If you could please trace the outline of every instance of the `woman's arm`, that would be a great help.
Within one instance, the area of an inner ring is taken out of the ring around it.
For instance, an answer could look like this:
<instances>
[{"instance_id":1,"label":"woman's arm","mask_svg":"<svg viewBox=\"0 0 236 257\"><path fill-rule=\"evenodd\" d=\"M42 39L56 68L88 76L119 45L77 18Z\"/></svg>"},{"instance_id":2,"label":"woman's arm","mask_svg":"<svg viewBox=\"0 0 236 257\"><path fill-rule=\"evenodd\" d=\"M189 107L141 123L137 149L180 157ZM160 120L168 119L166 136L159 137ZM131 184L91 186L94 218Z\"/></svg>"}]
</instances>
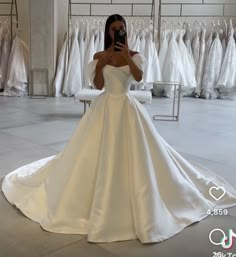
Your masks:
<instances>
[{"instance_id":1,"label":"woman's arm","mask_svg":"<svg viewBox=\"0 0 236 257\"><path fill-rule=\"evenodd\" d=\"M103 68L106 65L112 62L113 58L111 55L105 52L99 52L94 55L94 59L98 59L98 61L95 70L94 85L95 85L97 89L101 90L104 86Z\"/></svg>"},{"instance_id":2,"label":"woman's arm","mask_svg":"<svg viewBox=\"0 0 236 257\"><path fill-rule=\"evenodd\" d=\"M133 61L130 55L126 57L126 59L130 68L130 71L135 80L139 82L140 81L142 80L143 75L143 71L139 69L135 63Z\"/></svg>"},{"instance_id":3,"label":"woman's arm","mask_svg":"<svg viewBox=\"0 0 236 257\"><path fill-rule=\"evenodd\" d=\"M93 81L95 86L96 86L97 89L101 90L103 88L104 84L104 80L102 71L103 67L101 66L101 62L99 61L101 53L100 55L100 53L96 53L94 56L94 60L97 59L98 59L97 66L96 64L95 70L95 74L94 81Z\"/></svg>"}]
</instances>

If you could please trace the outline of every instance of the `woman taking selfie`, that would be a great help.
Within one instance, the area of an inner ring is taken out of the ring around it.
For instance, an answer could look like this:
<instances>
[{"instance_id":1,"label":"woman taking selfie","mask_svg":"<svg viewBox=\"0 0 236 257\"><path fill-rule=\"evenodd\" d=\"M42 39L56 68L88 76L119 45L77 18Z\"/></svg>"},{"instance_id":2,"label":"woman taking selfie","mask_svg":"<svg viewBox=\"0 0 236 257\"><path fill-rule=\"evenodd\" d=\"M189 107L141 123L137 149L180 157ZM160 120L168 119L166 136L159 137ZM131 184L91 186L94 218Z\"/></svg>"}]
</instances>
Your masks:
<instances>
[{"instance_id":1,"label":"woman taking selfie","mask_svg":"<svg viewBox=\"0 0 236 257\"><path fill-rule=\"evenodd\" d=\"M95 242L108 242L135 239L139 239L142 243L159 242L174 236L187 226L206 217L213 208L226 208L236 205L236 191L225 181L221 178L204 170L194 167L171 147L157 132L146 110L129 92L131 81L142 81L145 60L142 55L129 49L126 34L126 23L123 17L119 15L112 15L106 20L105 31L105 48L103 52L96 53L88 68L90 80L94 87L104 90L93 102L76 129L63 151L57 155L43 159L19 168L6 176L2 185L2 189L9 202L15 205L29 218L41 224L44 229L55 233L88 234L88 241ZM214 199L208 190L224 186L226 193L219 199Z\"/></svg>"}]
</instances>

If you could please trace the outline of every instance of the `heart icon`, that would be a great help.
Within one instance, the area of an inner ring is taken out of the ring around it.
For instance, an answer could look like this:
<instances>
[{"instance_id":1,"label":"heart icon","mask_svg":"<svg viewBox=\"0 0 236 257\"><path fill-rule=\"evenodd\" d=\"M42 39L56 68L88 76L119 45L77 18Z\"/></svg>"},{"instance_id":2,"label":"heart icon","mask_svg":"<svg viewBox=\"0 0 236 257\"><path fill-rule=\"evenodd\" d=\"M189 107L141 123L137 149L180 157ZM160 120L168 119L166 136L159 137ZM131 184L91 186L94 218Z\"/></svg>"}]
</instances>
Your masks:
<instances>
[{"instance_id":1,"label":"heart icon","mask_svg":"<svg viewBox=\"0 0 236 257\"><path fill-rule=\"evenodd\" d=\"M216 187L214 186L209 189L209 194L217 201L221 199L225 194L225 189L222 187Z\"/></svg>"}]
</instances>

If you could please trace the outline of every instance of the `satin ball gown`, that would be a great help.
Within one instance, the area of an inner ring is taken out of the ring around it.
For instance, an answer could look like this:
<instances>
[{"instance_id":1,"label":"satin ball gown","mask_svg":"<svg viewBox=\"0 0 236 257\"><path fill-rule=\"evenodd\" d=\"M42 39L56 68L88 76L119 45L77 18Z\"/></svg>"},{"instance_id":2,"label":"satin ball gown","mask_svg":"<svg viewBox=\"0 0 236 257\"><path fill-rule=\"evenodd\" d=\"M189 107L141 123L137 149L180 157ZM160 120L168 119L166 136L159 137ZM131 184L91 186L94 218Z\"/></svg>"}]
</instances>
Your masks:
<instances>
[{"instance_id":1,"label":"satin ball gown","mask_svg":"<svg viewBox=\"0 0 236 257\"><path fill-rule=\"evenodd\" d=\"M210 174L193 166L171 147L159 134L153 124L144 106L129 94L130 84L134 80L128 65L117 67L107 65L103 68L104 82L104 90L93 102L79 123L64 149L56 155L32 163L19 168L5 176L2 185L2 190L9 202L21 210L27 217L39 223L45 230L57 233L80 234L87 234L88 241L95 242L108 242L135 239L139 239L141 243L159 242L174 236L187 226L206 217L208 209L219 208L225 208L236 205L236 191L225 181L221 178ZM214 200L208 192L211 186L222 186L228 190L219 201ZM145 58L140 54L136 54L131 58L142 71L145 66ZM93 81L97 59L89 64L88 70L90 81Z\"/></svg>"}]
</instances>

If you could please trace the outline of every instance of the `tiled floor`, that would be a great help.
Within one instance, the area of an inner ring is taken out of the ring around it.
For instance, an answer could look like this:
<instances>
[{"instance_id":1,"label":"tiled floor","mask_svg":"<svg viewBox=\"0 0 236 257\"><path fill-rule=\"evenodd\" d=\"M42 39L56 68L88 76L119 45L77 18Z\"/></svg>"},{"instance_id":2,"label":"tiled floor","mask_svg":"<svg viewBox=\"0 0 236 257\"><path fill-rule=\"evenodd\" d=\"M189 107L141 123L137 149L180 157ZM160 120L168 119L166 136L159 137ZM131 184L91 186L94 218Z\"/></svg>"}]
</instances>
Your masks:
<instances>
[{"instance_id":1,"label":"tiled floor","mask_svg":"<svg viewBox=\"0 0 236 257\"><path fill-rule=\"evenodd\" d=\"M230 252L236 253L236 245L229 251L224 250L219 246L213 246L209 241L208 237L211 230L215 228L220 228L227 232L231 227L236 233L236 208L231 208L228 217L209 217L198 223L191 225L175 236L161 243L143 245L138 240L101 244L87 243L86 236L57 234L47 232L41 229L39 225L25 217L15 208L8 203L2 194L0 194L0 257L116 257L180 257L198 257L207 257L214 256L213 252L221 252L228 253L225 257L231 256ZM51 98L40 99L18 98L10 98L0 97L0 178L20 166L41 158L56 154L63 148L82 116L83 104L74 103L72 98L55 99ZM223 177L236 187L236 101L222 101L218 100L208 101L200 99L182 98L180 122L169 122L155 121L154 124L161 135L177 150L192 163L205 166ZM150 115L167 113L171 111L171 99L154 98L152 105L147 105L146 107Z\"/></svg>"}]
</instances>

